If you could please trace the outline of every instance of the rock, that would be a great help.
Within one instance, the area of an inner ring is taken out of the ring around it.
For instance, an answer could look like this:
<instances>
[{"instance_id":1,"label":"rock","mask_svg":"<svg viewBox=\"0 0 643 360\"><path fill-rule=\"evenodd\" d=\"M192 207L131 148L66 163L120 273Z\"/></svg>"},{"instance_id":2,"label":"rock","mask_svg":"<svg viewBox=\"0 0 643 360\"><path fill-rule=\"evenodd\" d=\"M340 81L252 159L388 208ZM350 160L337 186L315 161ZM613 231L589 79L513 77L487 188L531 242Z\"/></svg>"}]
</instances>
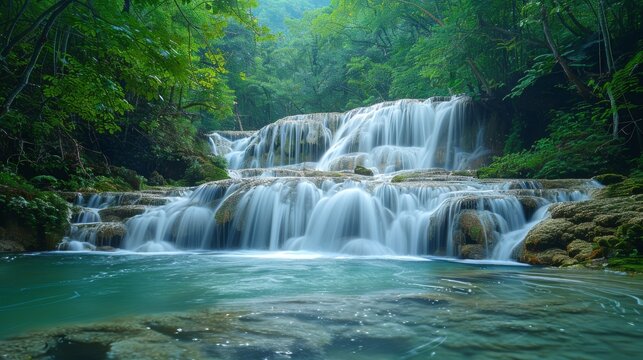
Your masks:
<instances>
[{"instance_id":1,"label":"rock","mask_svg":"<svg viewBox=\"0 0 643 360\"><path fill-rule=\"evenodd\" d=\"M130 218L137 215L141 214L145 211L146 207L142 205L126 205L124 206L118 206L110 207L103 209L99 210L99 214L103 222L121 222Z\"/></svg>"},{"instance_id":2,"label":"rock","mask_svg":"<svg viewBox=\"0 0 643 360\"><path fill-rule=\"evenodd\" d=\"M75 225L76 229L72 229L72 236L69 236L74 240L89 242L98 247L105 246L109 246L115 248L119 248L122 241L126 235L127 229L123 223L117 222L101 222L103 223L79 224Z\"/></svg>"},{"instance_id":3,"label":"rock","mask_svg":"<svg viewBox=\"0 0 643 360\"><path fill-rule=\"evenodd\" d=\"M595 243L599 246L607 248L615 246L619 241L619 240L616 236L612 235L609 235L605 236L599 236L594 238L593 241Z\"/></svg>"},{"instance_id":4,"label":"rock","mask_svg":"<svg viewBox=\"0 0 643 360\"><path fill-rule=\"evenodd\" d=\"M563 238L563 234L574 224L564 219L546 219L541 222L531 229L527 235L524 242L524 246L527 251L536 252L542 251L553 248L562 249L566 247L567 243Z\"/></svg>"},{"instance_id":5,"label":"rock","mask_svg":"<svg viewBox=\"0 0 643 360\"><path fill-rule=\"evenodd\" d=\"M592 255L593 247L591 243L586 241L580 240L575 240L567 245L567 251L568 255L576 260L580 261L584 261L589 259Z\"/></svg>"},{"instance_id":6,"label":"rock","mask_svg":"<svg viewBox=\"0 0 643 360\"><path fill-rule=\"evenodd\" d=\"M594 178L592 179L597 181L603 185L610 185L619 183L623 182L626 178L625 176L618 174L603 174L592 177Z\"/></svg>"},{"instance_id":7,"label":"rock","mask_svg":"<svg viewBox=\"0 0 643 360\"><path fill-rule=\"evenodd\" d=\"M553 255L551 261L553 265L558 266L569 266L574 265L578 263L578 261L569 257L567 254L558 253Z\"/></svg>"},{"instance_id":8,"label":"rock","mask_svg":"<svg viewBox=\"0 0 643 360\"><path fill-rule=\"evenodd\" d=\"M460 247L460 257L464 259L475 259L477 260L486 258L486 252L484 246L479 244L465 244Z\"/></svg>"},{"instance_id":9,"label":"rock","mask_svg":"<svg viewBox=\"0 0 643 360\"><path fill-rule=\"evenodd\" d=\"M363 166L359 165L357 165L354 170L354 173L359 175L368 176L372 176L374 175L373 171Z\"/></svg>"},{"instance_id":10,"label":"rock","mask_svg":"<svg viewBox=\"0 0 643 360\"><path fill-rule=\"evenodd\" d=\"M621 215L619 214L599 214L601 215L597 215L594 219L594 222L598 225L605 227L615 227L621 224Z\"/></svg>"},{"instance_id":11,"label":"rock","mask_svg":"<svg viewBox=\"0 0 643 360\"><path fill-rule=\"evenodd\" d=\"M557 255L559 259L562 257L568 257L567 252L561 249L548 249L541 252L536 252L526 251L521 255L519 261L527 263L533 265L553 265L553 257Z\"/></svg>"},{"instance_id":12,"label":"rock","mask_svg":"<svg viewBox=\"0 0 643 360\"><path fill-rule=\"evenodd\" d=\"M543 205L543 199L532 196L516 196L521 205L526 218L529 219L535 213L537 209Z\"/></svg>"},{"instance_id":13,"label":"rock","mask_svg":"<svg viewBox=\"0 0 643 360\"><path fill-rule=\"evenodd\" d=\"M21 244L15 241L11 240L0 239L0 252L22 252L26 251L25 247Z\"/></svg>"},{"instance_id":14,"label":"rock","mask_svg":"<svg viewBox=\"0 0 643 360\"><path fill-rule=\"evenodd\" d=\"M460 215L458 219L458 228L456 231L460 231L460 239L462 244L476 244L492 246L494 241L493 231L496 225L492 222L493 216L487 211L465 210Z\"/></svg>"},{"instance_id":15,"label":"rock","mask_svg":"<svg viewBox=\"0 0 643 360\"><path fill-rule=\"evenodd\" d=\"M37 232L30 226L23 226L15 222L13 223L9 223L4 226L0 226L0 252L21 252L36 249L38 246Z\"/></svg>"},{"instance_id":16,"label":"rock","mask_svg":"<svg viewBox=\"0 0 643 360\"><path fill-rule=\"evenodd\" d=\"M152 186L162 186L166 185L166 181L164 177L159 173L157 171L153 171L150 175L148 179L148 184Z\"/></svg>"}]
</instances>

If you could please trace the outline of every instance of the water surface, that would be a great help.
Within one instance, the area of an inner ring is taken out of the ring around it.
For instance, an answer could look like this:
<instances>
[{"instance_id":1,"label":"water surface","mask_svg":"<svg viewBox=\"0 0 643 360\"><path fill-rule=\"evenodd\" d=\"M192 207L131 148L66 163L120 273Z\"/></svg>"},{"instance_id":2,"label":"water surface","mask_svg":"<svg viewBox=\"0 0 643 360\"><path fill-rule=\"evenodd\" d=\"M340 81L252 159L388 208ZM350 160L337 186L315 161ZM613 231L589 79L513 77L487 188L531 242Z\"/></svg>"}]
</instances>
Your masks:
<instances>
[{"instance_id":1,"label":"water surface","mask_svg":"<svg viewBox=\"0 0 643 360\"><path fill-rule=\"evenodd\" d=\"M549 358L572 359L638 358L642 343L643 277L600 271L542 268L490 263L467 263L415 257L343 257L301 252L266 252L143 254L65 253L0 256L0 339L0 357L64 358L68 354L86 354L88 358L130 358L305 359L342 359L509 358L528 359Z\"/></svg>"}]
</instances>

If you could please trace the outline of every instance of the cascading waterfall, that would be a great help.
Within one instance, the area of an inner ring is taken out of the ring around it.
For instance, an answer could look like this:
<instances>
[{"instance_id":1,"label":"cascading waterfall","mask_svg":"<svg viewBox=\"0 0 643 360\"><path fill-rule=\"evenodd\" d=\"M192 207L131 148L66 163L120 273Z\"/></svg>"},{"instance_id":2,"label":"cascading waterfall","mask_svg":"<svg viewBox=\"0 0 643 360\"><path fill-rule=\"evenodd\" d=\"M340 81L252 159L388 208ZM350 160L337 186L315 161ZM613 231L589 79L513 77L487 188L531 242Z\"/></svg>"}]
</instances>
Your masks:
<instances>
[{"instance_id":1,"label":"cascading waterfall","mask_svg":"<svg viewBox=\"0 0 643 360\"><path fill-rule=\"evenodd\" d=\"M358 255L429 255L510 260L529 229L546 216L547 205L553 202L584 200L595 183L579 180L572 189L561 189L535 181L506 180L481 180L447 171L475 168L491 154L484 121L472 114L469 99L462 97L430 99L426 101L406 100L384 103L343 113L315 114L286 117L255 132L220 132L209 135L214 155L225 156L231 169L235 169L233 179L205 184L182 196L169 198L164 206L146 207L145 212L126 221L124 238L110 245L136 251L159 251L193 249L239 249L309 251ZM371 169L377 176L371 177L353 174L353 169L359 165ZM80 221L100 221L100 217L82 214ZM93 243L91 236L83 235L79 240Z\"/></svg>"},{"instance_id":2,"label":"cascading waterfall","mask_svg":"<svg viewBox=\"0 0 643 360\"><path fill-rule=\"evenodd\" d=\"M253 168L267 168L313 162L316 169L325 171L352 170L358 165L369 168L378 173L389 173L401 170L439 167L450 170L464 169L473 167L490 153L483 141L485 129L475 116L471 116L471 100L463 96L447 99L433 98L425 101L403 100L378 104L370 107L355 109L344 114L334 113L301 115L284 118L246 137L226 137L218 133L212 134L210 138L215 154L226 156L230 169Z\"/></svg>"}]
</instances>

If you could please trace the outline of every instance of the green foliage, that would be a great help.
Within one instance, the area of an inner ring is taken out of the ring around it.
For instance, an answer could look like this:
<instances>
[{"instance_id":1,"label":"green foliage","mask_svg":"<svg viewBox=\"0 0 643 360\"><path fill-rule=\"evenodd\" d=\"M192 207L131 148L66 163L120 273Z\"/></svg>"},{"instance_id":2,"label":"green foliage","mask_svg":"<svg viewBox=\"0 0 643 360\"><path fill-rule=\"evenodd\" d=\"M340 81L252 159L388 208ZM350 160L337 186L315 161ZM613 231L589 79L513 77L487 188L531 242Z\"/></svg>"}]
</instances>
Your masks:
<instances>
[{"instance_id":1,"label":"green foliage","mask_svg":"<svg viewBox=\"0 0 643 360\"><path fill-rule=\"evenodd\" d=\"M65 187L73 183L82 187L92 187L96 181L90 173L92 168L106 167L106 163L136 167L126 159L134 147L152 164L193 155L189 147L197 142L198 129L211 130L214 122L232 114L234 95L227 83L228 70L225 56L217 44L229 22L234 21L256 37L266 32L254 20L248 10L257 3L253 0L194 1L164 2L153 0L131 2L129 11L123 10L123 2L72 2L57 16L46 36L40 36L46 22L38 24L30 31L29 27L39 16L48 19L54 0L37 2L27 2L24 13L19 12L19 6L13 6L0 13L0 23L17 25L3 42L0 59L0 102L4 102L22 80L23 74L30 74L28 84L22 89L7 114L0 114L0 131L7 140L0 147L0 160L13 166L26 176L43 175L54 176L66 181L52 186ZM120 176L133 188L141 187L132 177ZM141 168L142 173L148 174L155 169ZM85 173L78 177L76 168L81 168ZM29 67L33 55L39 60ZM109 172L95 171L109 178ZM46 42L39 48L39 38ZM15 39L15 45L4 47Z\"/></svg>"},{"instance_id":2,"label":"green foliage","mask_svg":"<svg viewBox=\"0 0 643 360\"><path fill-rule=\"evenodd\" d=\"M525 71L525 75L521 78L511 91L505 98L514 98L522 95L525 89L533 85L537 80L551 72L555 64L555 59L553 55L549 54L545 54L534 57L534 62L531 67Z\"/></svg>"},{"instance_id":3,"label":"green foliage","mask_svg":"<svg viewBox=\"0 0 643 360\"><path fill-rule=\"evenodd\" d=\"M494 158L493 162L489 166L479 170L479 177L504 177L561 178L570 177L587 178L599 173L604 173L612 171L619 171L626 167L623 154L623 148L621 142L617 140L613 140L605 130L606 126L599 114L601 109L584 104L580 104L570 111L554 111L552 115L553 119L548 129L550 133L549 137L539 140L531 149Z\"/></svg>"},{"instance_id":4,"label":"green foliage","mask_svg":"<svg viewBox=\"0 0 643 360\"><path fill-rule=\"evenodd\" d=\"M211 181L215 181L230 178L223 167L219 167L218 165L225 165L225 159L221 160L221 157L216 157L210 156L206 158L194 158L186 170L183 178L187 183L189 185L196 185Z\"/></svg>"},{"instance_id":5,"label":"green foliage","mask_svg":"<svg viewBox=\"0 0 643 360\"><path fill-rule=\"evenodd\" d=\"M68 203L58 195L52 192L38 190L21 177L5 168L0 168L0 226L5 226L9 224L22 226L36 231L36 244L31 243L30 239L19 239L32 249L52 249L61 238L68 227L71 214Z\"/></svg>"},{"instance_id":6,"label":"green foliage","mask_svg":"<svg viewBox=\"0 0 643 360\"><path fill-rule=\"evenodd\" d=\"M627 223L629 224L624 224L618 227L616 231L616 236L619 242L613 247L617 256L636 256L643 253L643 224L639 223Z\"/></svg>"},{"instance_id":7,"label":"green foliage","mask_svg":"<svg viewBox=\"0 0 643 360\"><path fill-rule=\"evenodd\" d=\"M608 263L609 267L614 270L625 271L630 272L643 273L643 256L635 256L631 257L627 257L609 258Z\"/></svg>"},{"instance_id":8,"label":"green foliage","mask_svg":"<svg viewBox=\"0 0 643 360\"><path fill-rule=\"evenodd\" d=\"M628 178L621 182L616 183L609 185L602 191L601 195L605 197L609 197L630 196L634 195L643 194L643 176L640 174L636 174Z\"/></svg>"}]
</instances>

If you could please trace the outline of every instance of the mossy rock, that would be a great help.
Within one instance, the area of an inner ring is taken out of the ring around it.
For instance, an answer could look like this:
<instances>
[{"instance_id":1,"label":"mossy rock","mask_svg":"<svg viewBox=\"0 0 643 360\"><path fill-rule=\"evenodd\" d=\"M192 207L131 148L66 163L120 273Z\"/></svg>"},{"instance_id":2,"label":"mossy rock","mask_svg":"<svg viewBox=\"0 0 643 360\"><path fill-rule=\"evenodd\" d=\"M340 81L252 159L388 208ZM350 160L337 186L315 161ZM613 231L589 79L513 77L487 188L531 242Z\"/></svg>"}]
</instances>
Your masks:
<instances>
[{"instance_id":1,"label":"mossy rock","mask_svg":"<svg viewBox=\"0 0 643 360\"><path fill-rule=\"evenodd\" d=\"M144 182L144 178L136 173L136 171L122 167L117 167L113 166L109 168L112 174L121 178L134 190L140 190Z\"/></svg>"},{"instance_id":2,"label":"mossy rock","mask_svg":"<svg viewBox=\"0 0 643 360\"><path fill-rule=\"evenodd\" d=\"M553 248L542 251L524 251L520 256L519 261L533 265L554 265L553 258L555 255L559 259L564 259L568 256L566 250Z\"/></svg>"},{"instance_id":3,"label":"mossy rock","mask_svg":"<svg viewBox=\"0 0 643 360\"><path fill-rule=\"evenodd\" d=\"M566 249L569 256L579 261L583 261L588 260L591 256L594 249L592 244L589 242L577 239L568 244Z\"/></svg>"},{"instance_id":4,"label":"mossy rock","mask_svg":"<svg viewBox=\"0 0 643 360\"><path fill-rule=\"evenodd\" d=\"M592 179L597 181L603 185L610 185L620 183L627 179L626 178L626 177L622 175L618 174L603 174L592 177L594 178Z\"/></svg>"},{"instance_id":5,"label":"mossy rock","mask_svg":"<svg viewBox=\"0 0 643 360\"><path fill-rule=\"evenodd\" d=\"M609 198L630 196L635 195L639 195L643 194L643 177L631 177L633 178L628 178L621 182L610 185L603 189L598 193L597 198Z\"/></svg>"},{"instance_id":6,"label":"mossy rock","mask_svg":"<svg viewBox=\"0 0 643 360\"><path fill-rule=\"evenodd\" d=\"M493 245L494 238L493 233L495 226L491 221L491 216L485 216L488 212L472 210L465 210L460 215L458 219L458 228L457 230L460 234L460 242L463 244L468 244Z\"/></svg>"},{"instance_id":7,"label":"mossy rock","mask_svg":"<svg viewBox=\"0 0 643 360\"><path fill-rule=\"evenodd\" d=\"M146 207L142 205L127 205L123 206L119 206L109 207L98 211L102 221L107 222L121 222L126 220L137 215L139 215L145 212Z\"/></svg>"},{"instance_id":8,"label":"mossy rock","mask_svg":"<svg viewBox=\"0 0 643 360\"><path fill-rule=\"evenodd\" d=\"M566 247L568 242L563 238L563 234L574 224L564 219L546 219L538 224L530 230L525 239L524 244L525 249L532 252L543 251L553 248L562 249Z\"/></svg>"},{"instance_id":9,"label":"mossy rock","mask_svg":"<svg viewBox=\"0 0 643 360\"><path fill-rule=\"evenodd\" d=\"M363 166L359 165L357 165L354 170L354 173L359 175L366 176L372 176L374 175L373 171Z\"/></svg>"},{"instance_id":10,"label":"mossy rock","mask_svg":"<svg viewBox=\"0 0 643 360\"><path fill-rule=\"evenodd\" d=\"M615 246L619 241L619 239L614 235L607 235L605 236L599 236L594 238L593 241L598 246L606 248L610 248Z\"/></svg>"},{"instance_id":11,"label":"mossy rock","mask_svg":"<svg viewBox=\"0 0 643 360\"><path fill-rule=\"evenodd\" d=\"M517 198L520 203L526 218L529 219L536 211L536 210L542 206L542 199L532 196L517 196Z\"/></svg>"},{"instance_id":12,"label":"mossy rock","mask_svg":"<svg viewBox=\"0 0 643 360\"><path fill-rule=\"evenodd\" d=\"M485 247L479 244L466 244L461 246L459 254L460 258L467 259L473 259L478 260L486 258L486 254Z\"/></svg>"}]
</instances>

